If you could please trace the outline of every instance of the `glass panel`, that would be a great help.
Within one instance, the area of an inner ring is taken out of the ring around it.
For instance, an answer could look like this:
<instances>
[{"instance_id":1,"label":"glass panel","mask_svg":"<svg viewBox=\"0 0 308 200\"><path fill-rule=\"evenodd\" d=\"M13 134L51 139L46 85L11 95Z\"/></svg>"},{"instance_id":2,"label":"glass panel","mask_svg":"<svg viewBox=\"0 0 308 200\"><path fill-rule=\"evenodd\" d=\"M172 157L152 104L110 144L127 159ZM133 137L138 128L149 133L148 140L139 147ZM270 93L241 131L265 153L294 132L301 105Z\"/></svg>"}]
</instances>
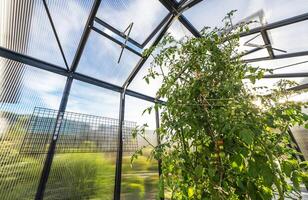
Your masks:
<instances>
[{"instance_id":1,"label":"glass panel","mask_svg":"<svg viewBox=\"0 0 308 200\"><path fill-rule=\"evenodd\" d=\"M198 30L200 30L205 26L215 27L216 26L221 26L223 25L221 21L226 15L226 14L232 10L238 10L235 14L233 21L236 23L239 21L251 16L261 10L265 11L264 12L264 22L270 23L287 18L302 14L307 12L308 6L308 1L296 0L273 0L269 1L249 0L251 1L243 0L207 0L198 4L184 13L185 15Z\"/></svg>"},{"instance_id":2,"label":"glass panel","mask_svg":"<svg viewBox=\"0 0 308 200\"><path fill-rule=\"evenodd\" d=\"M113 146L109 146L105 148L100 148L98 153L87 153L87 150L82 153L59 153L55 155L45 193L45 199L100 199L104 200L113 199L114 180L117 145L118 123L108 124L108 120L118 121L119 105L120 98L119 93L114 92L84 83L78 81L74 81L72 86L67 108L70 113L72 111L76 113L71 119L70 123L75 124L71 129L72 134L68 132L65 134L76 136L85 135L91 138L83 139L83 143L77 145L76 148L82 148L89 143L96 144L103 141L95 140L105 136L96 134L105 134L115 139L112 142ZM112 119L99 120L100 117L107 117ZM62 140L64 142L64 134ZM83 116L78 115L83 113ZM72 135L74 134L81 134L79 135ZM109 141L110 138L105 139ZM61 138L59 138L59 143Z\"/></svg>"},{"instance_id":3,"label":"glass panel","mask_svg":"<svg viewBox=\"0 0 308 200\"><path fill-rule=\"evenodd\" d=\"M257 62L251 63L249 64L255 67L258 67L268 69L272 69L274 74L285 73L297 73L308 72L308 56L304 56L302 57L298 57L282 59L270 60Z\"/></svg>"},{"instance_id":4,"label":"glass panel","mask_svg":"<svg viewBox=\"0 0 308 200\"><path fill-rule=\"evenodd\" d=\"M143 66L131 83L128 88L134 91L154 97L155 97L158 90L161 87L162 83L162 78L161 76L156 78L157 79L150 79L150 81L148 85L144 79L144 76L146 76L153 60L153 56L150 56L146 63ZM193 37L191 33L177 20L175 20L168 30L167 33L171 34L176 40L178 40L182 39L186 36L191 37ZM168 69L164 68L163 70L166 75L168 74ZM158 53L160 49L155 49L157 50L152 53L154 55ZM161 74L161 70L158 68L154 68L158 71L157 72Z\"/></svg>"},{"instance_id":5,"label":"glass panel","mask_svg":"<svg viewBox=\"0 0 308 200\"><path fill-rule=\"evenodd\" d=\"M119 85L123 84L126 79L139 60L140 57L132 53L126 49L124 51L120 62L118 65L118 59L120 55L121 49L119 45L93 31L92 31L90 35L86 46L77 69L78 72L91 76L104 81Z\"/></svg>"},{"instance_id":6,"label":"glass panel","mask_svg":"<svg viewBox=\"0 0 308 200\"><path fill-rule=\"evenodd\" d=\"M87 20L90 13L91 8L94 1L90 0L85 1L83 0L68 0L64 1L52 0L46 0L51 15L60 41L68 63L71 63L73 59L83 32Z\"/></svg>"},{"instance_id":7,"label":"glass panel","mask_svg":"<svg viewBox=\"0 0 308 200\"><path fill-rule=\"evenodd\" d=\"M58 109L65 83L65 77L61 76L6 59L0 58L0 167L0 199L34 199L35 194L37 189L46 154L38 154L22 153L21 148L24 140L29 131L30 123L35 107Z\"/></svg>"},{"instance_id":8,"label":"glass panel","mask_svg":"<svg viewBox=\"0 0 308 200\"><path fill-rule=\"evenodd\" d=\"M267 49L262 49L260 50L259 50L255 52L248 54L244 56L242 56L242 59L246 60L250 59L259 58L268 57L269 55Z\"/></svg>"},{"instance_id":9,"label":"glass panel","mask_svg":"<svg viewBox=\"0 0 308 200\"><path fill-rule=\"evenodd\" d=\"M274 78L266 78L268 79L263 79L257 80L255 84L253 85L247 81L245 79L244 81L247 85L247 87L253 87L251 86L258 87L267 87L264 89L258 91L266 94L270 92L271 91L267 91L275 88L277 83L281 80L288 80L293 81L300 85L308 83L308 78Z\"/></svg>"},{"instance_id":10,"label":"glass panel","mask_svg":"<svg viewBox=\"0 0 308 200\"><path fill-rule=\"evenodd\" d=\"M308 21L304 21L302 22L301 22L282 27L270 30L268 32L272 42L272 47L280 49L286 51L289 53L297 52L302 51L307 51L308 47L308 39L306 35L307 35L308 29ZM277 55L280 54L284 54L284 52L276 51L273 52Z\"/></svg>"},{"instance_id":11,"label":"glass panel","mask_svg":"<svg viewBox=\"0 0 308 200\"><path fill-rule=\"evenodd\" d=\"M292 127L291 130L296 141L306 161L308 158L308 133L307 129L304 128L304 126L295 126L297 127ZM308 93L306 92L301 94L296 95L291 99L295 101L308 102ZM303 108L303 112L307 114L308 114L308 110L307 108Z\"/></svg>"},{"instance_id":12,"label":"glass panel","mask_svg":"<svg viewBox=\"0 0 308 200\"><path fill-rule=\"evenodd\" d=\"M65 66L59 49L45 10L43 5L43 1L37 0L30 1L30 0L21 1L17 0L4 0L0 2L0 46L16 51L20 53L26 54L39 59L56 64L60 66Z\"/></svg>"},{"instance_id":13,"label":"glass panel","mask_svg":"<svg viewBox=\"0 0 308 200\"><path fill-rule=\"evenodd\" d=\"M264 45L264 41L262 38L261 34L257 33L258 34L248 35L250 36L241 37L239 41L239 46L237 49L239 53L243 53L248 52L258 47L262 47ZM267 57L269 56L268 52L266 48L264 48L259 50L248 54L241 57L245 60L246 59L250 59L263 57Z\"/></svg>"},{"instance_id":14,"label":"glass panel","mask_svg":"<svg viewBox=\"0 0 308 200\"><path fill-rule=\"evenodd\" d=\"M257 47L255 46L260 46L264 45L264 42L260 33L256 33L248 36L241 37L239 40L239 45L238 51L241 52L248 51L253 49Z\"/></svg>"},{"instance_id":15,"label":"glass panel","mask_svg":"<svg viewBox=\"0 0 308 200\"><path fill-rule=\"evenodd\" d=\"M153 60L153 59L151 56L146 63L143 66L131 83L128 88L134 91L147 95L154 97L156 96L156 94L162 83L162 79L161 77L157 77L155 80L151 79L149 80L149 84L145 81L144 77L149 73L148 71L150 67Z\"/></svg>"},{"instance_id":16,"label":"glass panel","mask_svg":"<svg viewBox=\"0 0 308 200\"><path fill-rule=\"evenodd\" d=\"M120 31L124 31L133 21L134 24L130 36L134 39L141 43L146 39L155 28L163 19L167 14L168 12L160 2L156 0L146 0L148 1L140 0L117 1L111 0L102 1L102 2L97 14L97 17L108 23L116 28Z\"/></svg>"},{"instance_id":17,"label":"glass panel","mask_svg":"<svg viewBox=\"0 0 308 200\"><path fill-rule=\"evenodd\" d=\"M123 152L122 176L122 180L121 199L130 200L135 200L142 199L146 200L151 199L157 199L158 185L158 165L156 160L148 160L151 149L146 141L140 137L137 137L138 147L139 149L143 146L148 146L144 149L143 156L139 156L137 160L131 165L130 159L133 152ZM157 145L157 141L156 134L154 134L155 127L155 114L153 111L150 115L146 114L142 115L143 110L152 105L151 103L140 100L132 97L126 96L125 113L125 120L130 121L137 122L137 126L141 126L146 123L149 125L146 129L146 137L153 145Z\"/></svg>"}]
</instances>

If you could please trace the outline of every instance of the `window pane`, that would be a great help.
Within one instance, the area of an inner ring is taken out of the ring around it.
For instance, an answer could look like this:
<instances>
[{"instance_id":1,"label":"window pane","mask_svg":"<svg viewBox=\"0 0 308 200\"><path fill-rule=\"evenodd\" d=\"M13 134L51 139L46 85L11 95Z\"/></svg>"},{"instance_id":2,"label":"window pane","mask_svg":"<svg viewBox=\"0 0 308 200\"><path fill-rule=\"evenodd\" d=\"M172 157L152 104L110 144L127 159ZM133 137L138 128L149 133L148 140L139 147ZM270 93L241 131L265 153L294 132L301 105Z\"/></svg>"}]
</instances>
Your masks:
<instances>
[{"instance_id":1,"label":"window pane","mask_svg":"<svg viewBox=\"0 0 308 200\"><path fill-rule=\"evenodd\" d=\"M46 0L47 4L60 41L67 60L69 64L71 64L78 46L82 34L92 6L94 0L67 0L63 1L55 0Z\"/></svg>"},{"instance_id":2,"label":"window pane","mask_svg":"<svg viewBox=\"0 0 308 200\"><path fill-rule=\"evenodd\" d=\"M266 69L272 69L274 74L287 73L295 73L308 72L308 56L301 56L303 57L298 57L282 59L271 60L256 62L251 63L249 64L255 67L258 67Z\"/></svg>"},{"instance_id":3,"label":"window pane","mask_svg":"<svg viewBox=\"0 0 308 200\"><path fill-rule=\"evenodd\" d=\"M234 17L234 23L237 23L239 21L251 16L260 10L264 10L264 21L268 23L276 22L276 21L302 14L307 12L308 6L308 1L296 0L273 0L269 1L249 0L219 0L221 1L213 0L207 0L198 4L191 9L187 10L184 14L198 30L201 30L204 26L208 26L212 27L224 25L221 21L226 15L226 14L232 10L237 10Z\"/></svg>"},{"instance_id":4,"label":"window pane","mask_svg":"<svg viewBox=\"0 0 308 200\"><path fill-rule=\"evenodd\" d=\"M25 138L29 132L31 117L35 108L39 107L53 109L58 109L65 83L65 77L57 75L32 67L6 59L0 58L0 167L0 199L34 199L40 178L46 154L35 154L23 153L21 150ZM39 137L37 139L43 142Z\"/></svg>"},{"instance_id":5,"label":"window pane","mask_svg":"<svg viewBox=\"0 0 308 200\"><path fill-rule=\"evenodd\" d=\"M105 141L98 140L105 135L94 135L97 134L104 134L113 138L113 142L107 138L105 139L114 145L99 148L97 153L87 153L92 151L87 148L83 153L57 153L54 158L45 193L45 199L100 199L104 200L113 198L115 166L117 147L119 100L119 93L114 92L84 83L78 81L74 81L72 87L67 107L67 111L71 112L75 112L75 118L70 118L70 123L76 124L71 129L71 133L68 131L66 132L67 136L75 136L72 134L77 134L89 136L89 138L84 138L81 143L76 146L78 152L79 149L83 150L89 142L94 145ZM65 135L61 138L61 131L58 142L58 146L65 139ZM110 117L105 121L99 120L99 117ZM109 124L108 120L116 121L118 123ZM67 148L68 152L73 151ZM83 114L82 116L77 114Z\"/></svg>"},{"instance_id":6,"label":"window pane","mask_svg":"<svg viewBox=\"0 0 308 200\"><path fill-rule=\"evenodd\" d=\"M65 66L59 49L45 10L43 5L43 1L39 0L2 0L0 3L0 46L43 60L61 66Z\"/></svg>"},{"instance_id":7,"label":"window pane","mask_svg":"<svg viewBox=\"0 0 308 200\"><path fill-rule=\"evenodd\" d=\"M102 1L102 2L97 14L97 17L108 23L116 28L120 31L124 32L127 27L132 23L134 23L130 36L134 39L141 43L146 39L155 28L163 19L167 14L168 12L160 2L156 0L146 0L148 1L140 0L117 1L111 0Z\"/></svg>"},{"instance_id":8,"label":"window pane","mask_svg":"<svg viewBox=\"0 0 308 200\"><path fill-rule=\"evenodd\" d=\"M305 21L301 22L282 27L270 30L268 32L272 42L272 47L276 48L283 50L288 52L286 53L292 53L302 51L307 51L308 47L308 39L306 35L308 31L308 21ZM276 51L275 52L276 55L280 54L284 54L284 52Z\"/></svg>"},{"instance_id":9,"label":"window pane","mask_svg":"<svg viewBox=\"0 0 308 200\"><path fill-rule=\"evenodd\" d=\"M120 55L121 49L119 45L93 31L92 31L90 35L86 46L77 69L78 72L91 76L104 81L118 85L122 85L130 73L137 63L139 61L140 57L132 53L126 49L124 51L120 63L118 63L118 59Z\"/></svg>"},{"instance_id":10,"label":"window pane","mask_svg":"<svg viewBox=\"0 0 308 200\"><path fill-rule=\"evenodd\" d=\"M134 91L136 91L140 93L154 97L156 97L156 94L159 88L161 87L162 83L162 77L157 77L153 80L151 78L148 85L144 79L145 76L149 74L149 70L154 59L151 55L147 61L140 70L129 86L128 88ZM168 33L173 36L176 40L180 40L184 38L185 36L192 37L193 37L191 33L177 20L175 20L168 30L167 33ZM152 54L154 56L159 53L160 49L156 49ZM168 73L168 69L164 68L163 67L163 71L166 76ZM160 74L162 73L159 67L156 67L155 70Z\"/></svg>"},{"instance_id":11,"label":"window pane","mask_svg":"<svg viewBox=\"0 0 308 200\"><path fill-rule=\"evenodd\" d=\"M156 160L148 160L148 157L152 149L145 140L138 136L138 147L147 146L143 152L143 156L138 156L138 159L134 162L132 166L130 160L133 152L124 152L123 154L121 195L121 199L130 200L144 199L145 200L152 199L156 199L158 190L158 165ZM126 96L125 113L125 120L130 121L137 122L137 126L141 126L146 123L149 125L146 129L146 137L153 145L157 145L157 141L156 134L154 133L155 127L155 115L154 110L150 115L146 114L142 115L143 110L152 105L151 103L140 100L132 97Z\"/></svg>"}]
</instances>

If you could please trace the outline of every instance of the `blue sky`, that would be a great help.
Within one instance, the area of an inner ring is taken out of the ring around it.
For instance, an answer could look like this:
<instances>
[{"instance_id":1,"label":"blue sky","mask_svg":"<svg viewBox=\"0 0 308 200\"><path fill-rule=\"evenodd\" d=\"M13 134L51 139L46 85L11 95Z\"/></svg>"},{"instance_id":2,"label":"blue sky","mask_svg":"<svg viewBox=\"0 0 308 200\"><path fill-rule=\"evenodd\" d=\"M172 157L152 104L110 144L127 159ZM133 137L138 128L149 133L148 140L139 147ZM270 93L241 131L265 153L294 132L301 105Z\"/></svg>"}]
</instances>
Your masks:
<instances>
[{"instance_id":1,"label":"blue sky","mask_svg":"<svg viewBox=\"0 0 308 200\"><path fill-rule=\"evenodd\" d=\"M308 8L308 1L304 0L219 0L206 0L184 14L199 30L204 26L216 26L221 25L221 19L232 9L238 10L233 21L238 21L249 16L253 13L263 9L265 13L265 22L272 22L307 12ZM140 58L125 49L121 63L117 65L117 60L120 53L120 47L102 36L92 31L80 62L77 71L114 84L122 85L126 78ZM103 1L97 16L120 30L124 30L132 21L135 23L130 37L142 43L145 38L163 18L167 14L167 10L156 0L141 0L117 1L109 0ZM71 63L89 13L92 5L90 0L86 1L82 0L53 1L47 0L48 5L67 58L69 63ZM65 81L64 77L30 67L28 66L24 76L24 87L20 104L13 107L35 105L56 109L58 108ZM114 92L86 84L78 81L74 81L67 109L71 111L108 117L118 118L119 94ZM63 61L41 0L36 2L32 19L29 47L26 54L64 67ZM307 50L308 44L308 21L282 29L273 30L269 33L275 47L285 49L289 52ZM148 106L147 102L129 98L126 116L130 121L148 122L154 127L155 122L152 116L141 116L142 110ZM160 85L160 80L153 81L149 86L144 82L143 77L146 73L151 60L150 59L134 80L129 88L148 95L154 96ZM254 65L268 68L295 62L299 60L308 60L307 56L302 58L254 63ZM169 31L173 35L178 39L190 33L176 20ZM262 80L260 84L272 84L275 80ZM304 65L298 67L296 72L301 72L305 70ZM277 72L290 72L290 69L284 69ZM263 56L261 51L253 56ZM110 31L105 30L108 34L113 35ZM296 79L301 83L304 79ZM296 37L291 35L296 33Z\"/></svg>"}]
</instances>

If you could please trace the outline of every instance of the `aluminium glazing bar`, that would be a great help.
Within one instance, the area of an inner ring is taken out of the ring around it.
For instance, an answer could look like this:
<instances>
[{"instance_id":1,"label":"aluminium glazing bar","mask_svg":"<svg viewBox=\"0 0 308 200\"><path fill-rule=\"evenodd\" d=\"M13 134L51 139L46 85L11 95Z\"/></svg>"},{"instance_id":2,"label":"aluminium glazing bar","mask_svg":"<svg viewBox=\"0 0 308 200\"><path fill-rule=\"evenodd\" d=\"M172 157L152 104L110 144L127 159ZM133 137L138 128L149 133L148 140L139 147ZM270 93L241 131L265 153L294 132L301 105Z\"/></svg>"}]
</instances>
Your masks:
<instances>
[{"instance_id":1,"label":"aluminium glazing bar","mask_svg":"<svg viewBox=\"0 0 308 200\"><path fill-rule=\"evenodd\" d=\"M179 12L183 13L185 10L189 9L199 3L203 1L204 0L192 0L188 2L187 2L182 1L181 3L180 1L179 8ZM182 2L184 3L183 5Z\"/></svg>"},{"instance_id":2,"label":"aluminium glazing bar","mask_svg":"<svg viewBox=\"0 0 308 200\"><path fill-rule=\"evenodd\" d=\"M292 87L293 88L289 88L289 90L293 90L298 91L306 89L308 89L308 83L307 83L305 84L304 84Z\"/></svg>"},{"instance_id":3,"label":"aluminium glazing bar","mask_svg":"<svg viewBox=\"0 0 308 200\"><path fill-rule=\"evenodd\" d=\"M13 51L2 47L0 47L0 57L1 57L18 62L22 63L31 67L34 67L40 69L60 75L68 77L70 74L67 70L61 67L32 57L19 53ZM117 92L122 92L123 88L119 86L90 77L86 75L75 72L71 72L71 76L72 75L74 79L93 85L95 85L99 87L111 90ZM127 90L127 95L131 96L154 103L155 102L155 98L130 90ZM160 103L165 103L162 101L157 101Z\"/></svg>"},{"instance_id":4,"label":"aluminium glazing bar","mask_svg":"<svg viewBox=\"0 0 308 200\"><path fill-rule=\"evenodd\" d=\"M160 123L159 113L159 109L156 105L155 107L155 111L156 125L157 142L157 145L160 145L161 143L161 141L159 133ZM158 160L158 170L159 178L161 179L162 177L161 178L162 172L162 160ZM160 198L160 200L164 200L164 191L161 191L162 195ZM163 186L161 187L159 188L161 189L165 187ZM162 181L163 181L163 180L159 180Z\"/></svg>"},{"instance_id":5,"label":"aluminium glazing bar","mask_svg":"<svg viewBox=\"0 0 308 200\"><path fill-rule=\"evenodd\" d=\"M271 74L265 75L261 78L268 78L266 79L271 78L297 78L308 77L308 73L283 73L279 74Z\"/></svg>"},{"instance_id":6,"label":"aluminium glazing bar","mask_svg":"<svg viewBox=\"0 0 308 200\"><path fill-rule=\"evenodd\" d=\"M80 41L74 58L71 66L70 71L75 72L79 63L81 57L87 41L90 33L91 31L91 27L93 26L94 20L95 17L101 2L101 0L96 0L94 3L87 21Z\"/></svg>"},{"instance_id":7,"label":"aluminium glazing bar","mask_svg":"<svg viewBox=\"0 0 308 200\"><path fill-rule=\"evenodd\" d=\"M196 37L201 37L201 35L197 29L190 23L184 15L182 15L179 6L178 8L179 4L174 0L160 0L160 1L169 11L170 12L174 14L174 15L178 15L178 18L181 23Z\"/></svg>"},{"instance_id":8,"label":"aluminium glazing bar","mask_svg":"<svg viewBox=\"0 0 308 200\"><path fill-rule=\"evenodd\" d=\"M35 200L43 200L45 190L48 179L50 172L54 156L57 142L60 132L63 120L64 120L64 115L66 108L70 91L72 86L73 78L74 77L70 76L67 79L60 105L56 120L54 127L53 133L46 157L39 182L39 183L35 197Z\"/></svg>"},{"instance_id":9,"label":"aluminium glazing bar","mask_svg":"<svg viewBox=\"0 0 308 200\"><path fill-rule=\"evenodd\" d=\"M59 48L67 70L69 70L69 68L66 57L65 56L63 49L58 36L57 32L52 19L49 9L47 5L46 0L43 0L44 7L45 9L50 23L54 34Z\"/></svg>"},{"instance_id":10,"label":"aluminium glazing bar","mask_svg":"<svg viewBox=\"0 0 308 200\"><path fill-rule=\"evenodd\" d=\"M240 35L241 37L250 35L261 32L261 30L270 30L276 28L277 28L288 25L295 23L297 23L303 21L308 20L308 13L305 13L303 14L289 18L272 23L259 27L251 29L249 31L241 33Z\"/></svg>"},{"instance_id":11,"label":"aluminium glazing bar","mask_svg":"<svg viewBox=\"0 0 308 200\"><path fill-rule=\"evenodd\" d=\"M169 12L159 24L146 39L142 44L143 49L158 32L163 26L163 25L167 23L168 19L172 16L172 13Z\"/></svg>"},{"instance_id":12,"label":"aluminium glazing bar","mask_svg":"<svg viewBox=\"0 0 308 200\"><path fill-rule=\"evenodd\" d=\"M67 76L68 74L67 70L61 67L44 61L31 57L30 56L19 53L3 47L0 47L0 57L6 58L7 59L12 60L31 66L45 70L51 72L55 73L60 75Z\"/></svg>"},{"instance_id":13,"label":"aluminium glazing bar","mask_svg":"<svg viewBox=\"0 0 308 200\"><path fill-rule=\"evenodd\" d=\"M308 51L302 51L300 52L288 53L277 55L274 56L274 58L268 57L264 57L249 59L244 60L244 62L250 63L255 62L270 60L282 59L287 58L298 57L302 56L306 56L308 55Z\"/></svg>"},{"instance_id":14,"label":"aluminium glazing bar","mask_svg":"<svg viewBox=\"0 0 308 200\"><path fill-rule=\"evenodd\" d=\"M125 103L125 90L121 93L120 97L120 101L119 118L118 138L118 149L116 163L115 177L114 192L114 200L120 200L121 194L121 183L122 167L122 163L123 145L123 127L124 121Z\"/></svg>"}]
</instances>

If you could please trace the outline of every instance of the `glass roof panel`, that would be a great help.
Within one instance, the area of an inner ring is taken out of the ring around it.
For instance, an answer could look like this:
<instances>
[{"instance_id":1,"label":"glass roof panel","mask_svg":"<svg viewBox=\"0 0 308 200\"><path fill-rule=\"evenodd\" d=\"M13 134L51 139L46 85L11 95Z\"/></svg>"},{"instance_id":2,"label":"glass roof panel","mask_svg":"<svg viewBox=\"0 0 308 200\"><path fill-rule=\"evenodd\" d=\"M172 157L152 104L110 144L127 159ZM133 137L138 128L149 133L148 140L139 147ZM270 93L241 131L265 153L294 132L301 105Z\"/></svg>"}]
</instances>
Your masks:
<instances>
[{"instance_id":1,"label":"glass roof panel","mask_svg":"<svg viewBox=\"0 0 308 200\"><path fill-rule=\"evenodd\" d=\"M239 45L240 45L238 50L241 52L248 51L254 49L256 45L262 46L263 44L264 46L264 42L261 35L259 33L255 33L257 34L254 34L242 37L239 40Z\"/></svg>"},{"instance_id":2,"label":"glass roof panel","mask_svg":"<svg viewBox=\"0 0 308 200\"><path fill-rule=\"evenodd\" d=\"M63 48L64 53L69 64L71 64L73 59L84 29L87 20L91 10L94 0L67 0L63 1L55 0L46 0L47 4L60 41Z\"/></svg>"},{"instance_id":3,"label":"glass roof panel","mask_svg":"<svg viewBox=\"0 0 308 200\"><path fill-rule=\"evenodd\" d=\"M46 12L43 5L43 1L39 0L27 1L18 1L4 0L0 2L0 46L4 47L17 52L31 56L63 67L65 65L63 60L54 35Z\"/></svg>"},{"instance_id":4,"label":"glass roof panel","mask_svg":"<svg viewBox=\"0 0 308 200\"><path fill-rule=\"evenodd\" d=\"M297 23L293 24L274 29L268 31L269 36L272 42L271 42L273 47L276 48L286 51L289 53L304 51L308 50L308 39L307 35L308 31L308 21L304 21ZM276 55L280 54L284 54L284 52L278 51L273 51Z\"/></svg>"},{"instance_id":5,"label":"glass roof panel","mask_svg":"<svg viewBox=\"0 0 308 200\"><path fill-rule=\"evenodd\" d=\"M288 80L293 81L300 85L308 83L308 79L307 77L305 78L266 78L258 80L256 82L253 86L252 83L248 82L248 80L244 80L244 82L247 86L248 87L268 87L265 89L260 90L260 92L265 93L265 94L271 91L267 91L276 88L276 84L281 80Z\"/></svg>"},{"instance_id":6,"label":"glass roof panel","mask_svg":"<svg viewBox=\"0 0 308 200\"><path fill-rule=\"evenodd\" d=\"M134 91L147 95L154 97L155 97L158 90L162 84L162 78L161 76L156 78L157 79L150 79L149 83L148 85L144 79L144 78L148 73L148 71L154 58L150 56L146 63L143 66L131 83L128 88ZM177 20L175 20L168 30L167 33L171 34L176 40L179 40L186 36L191 36L192 38L192 34ZM154 50L153 55L157 54L159 51L159 49L155 51ZM162 74L161 73L160 69L156 69L158 73ZM163 69L165 74L168 72L167 69Z\"/></svg>"},{"instance_id":7,"label":"glass roof panel","mask_svg":"<svg viewBox=\"0 0 308 200\"><path fill-rule=\"evenodd\" d=\"M298 57L282 59L272 60L262 61L258 62L250 63L250 65L266 69L272 69L274 74L285 73L295 73L308 72L308 56L304 56L302 57Z\"/></svg>"},{"instance_id":8,"label":"glass roof panel","mask_svg":"<svg viewBox=\"0 0 308 200\"><path fill-rule=\"evenodd\" d=\"M85 48L78 67L77 72L111 83L122 86L122 85L130 73L137 63L139 61L140 57L125 49L122 56L120 63L118 65L118 60L120 55L121 49L119 45L99 34L93 31L90 34L90 35Z\"/></svg>"},{"instance_id":9,"label":"glass roof panel","mask_svg":"<svg viewBox=\"0 0 308 200\"><path fill-rule=\"evenodd\" d=\"M163 19L168 13L167 9L157 0L121 0L116 1L112 0L106 0L102 2L97 14L97 17L101 19L116 28L120 31L124 31L133 21L133 27L131 32L130 37L141 43L146 39L155 28Z\"/></svg>"},{"instance_id":10,"label":"glass roof panel","mask_svg":"<svg viewBox=\"0 0 308 200\"><path fill-rule=\"evenodd\" d=\"M232 10L237 10L233 19L234 23L236 23L242 20L255 14L261 10L265 11L264 12L264 22L269 23L299 15L307 12L308 8L308 1L298 0L270 0L272 1L264 0L219 0L221 1L213 0L205 0L191 8L187 10L184 14L197 29L200 30L205 26L215 27L223 25L222 20L226 15L226 14Z\"/></svg>"},{"instance_id":11,"label":"glass roof panel","mask_svg":"<svg viewBox=\"0 0 308 200\"><path fill-rule=\"evenodd\" d=\"M246 60L247 59L252 59L257 58L268 57L269 55L267 49L262 49L257 51L244 56L242 56L242 59Z\"/></svg>"}]
</instances>

